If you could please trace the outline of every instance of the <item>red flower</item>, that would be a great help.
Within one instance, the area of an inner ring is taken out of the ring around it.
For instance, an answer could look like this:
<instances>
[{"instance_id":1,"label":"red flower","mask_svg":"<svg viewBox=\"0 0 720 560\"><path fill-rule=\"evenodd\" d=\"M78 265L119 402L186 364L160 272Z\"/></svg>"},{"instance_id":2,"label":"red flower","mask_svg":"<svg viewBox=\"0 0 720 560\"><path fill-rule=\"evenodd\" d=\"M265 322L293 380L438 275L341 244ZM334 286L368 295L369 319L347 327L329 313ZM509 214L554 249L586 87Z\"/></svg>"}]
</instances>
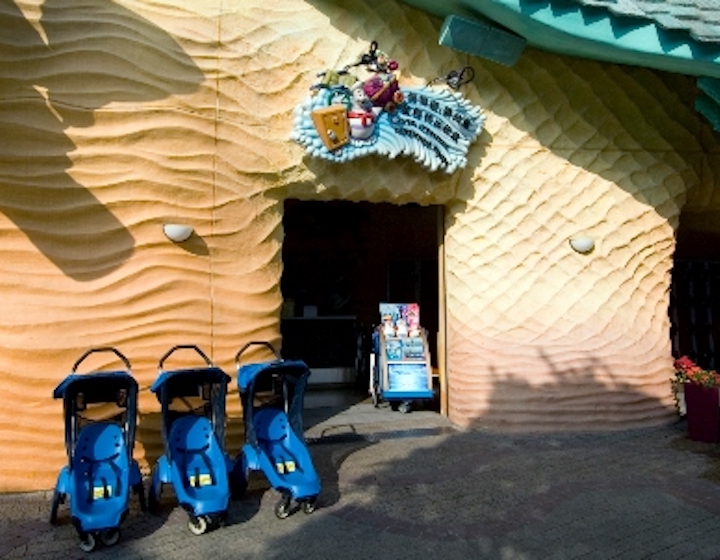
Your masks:
<instances>
[{"instance_id":1,"label":"red flower","mask_svg":"<svg viewBox=\"0 0 720 560\"><path fill-rule=\"evenodd\" d=\"M720 386L720 376L716 371L704 369L698 366L686 355L674 361L674 366L676 370L676 378L682 382L689 382L704 386L713 387Z\"/></svg>"}]
</instances>

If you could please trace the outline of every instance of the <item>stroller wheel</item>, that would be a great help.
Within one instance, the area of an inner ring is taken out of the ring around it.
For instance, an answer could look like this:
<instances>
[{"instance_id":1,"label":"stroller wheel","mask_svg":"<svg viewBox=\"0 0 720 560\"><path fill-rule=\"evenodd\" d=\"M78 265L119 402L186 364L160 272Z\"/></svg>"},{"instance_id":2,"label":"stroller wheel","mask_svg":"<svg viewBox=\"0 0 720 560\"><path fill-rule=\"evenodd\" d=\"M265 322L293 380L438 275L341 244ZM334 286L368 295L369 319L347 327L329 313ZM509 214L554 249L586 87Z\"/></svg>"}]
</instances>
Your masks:
<instances>
[{"instance_id":1,"label":"stroller wheel","mask_svg":"<svg viewBox=\"0 0 720 560\"><path fill-rule=\"evenodd\" d=\"M275 514L279 519L284 519L288 517L290 513L290 504L291 500L290 496L283 496L277 503L274 508Z\"/></svg>"},{"instance_id":2,"label":"stroller wheel","mask_svg":"<svg viewBox=\"0 0 720 560\"><path fill-rule=\"evenodd\" d=\"M191 517L188 521L188 528L192 534L197 536L203 534L207 531L208 527L208 523L205 517Z\"/></svg>"},{"instance_id":3,"label":"stroller wheel","mask_svg":"<svg viewBox=\"0 0 720 560\"><path fill-rule=\"evenodd\" d=\"M94 550L96 545L96 541L94 535L90 533L81 534L81 539L79 544L79 548L84 552L90 553Z\"/></svg>"},{"instance_id":4,"label":"stroller wheel","mask_svg":"<svg viewBox=\"0 0 720 560\"><path fill-rule=\"evenodd\" d=\"M302 509L305 514L309 514L313 513L316 509L316 503L314 498L309 500L302 502Z\"/></svg>"},{"instance_id":5,"label":"stroller wheel","mask_svg":"<svg viewBox=\"0 0 720 560\"><path fill-rule=\"evenodd\" d=\"M65 495L61 494L57 489L54 492L51 505L50 517L49 520L50 524L55 525L57 522L57 515L60 503L62 503Z\"/></svg>"},{"instance_id":6,"label":"stroller wheel","mask_svg":"<svg viewBox=\"0 0 720 560\"><path fill-rule=\"evenodd\" d=\"M105 530L100 533L100 540L104 546L110 547L115 545L119 541L120 535L120 530L117 528L114 528Z\"/></svg>"}]
</instances>

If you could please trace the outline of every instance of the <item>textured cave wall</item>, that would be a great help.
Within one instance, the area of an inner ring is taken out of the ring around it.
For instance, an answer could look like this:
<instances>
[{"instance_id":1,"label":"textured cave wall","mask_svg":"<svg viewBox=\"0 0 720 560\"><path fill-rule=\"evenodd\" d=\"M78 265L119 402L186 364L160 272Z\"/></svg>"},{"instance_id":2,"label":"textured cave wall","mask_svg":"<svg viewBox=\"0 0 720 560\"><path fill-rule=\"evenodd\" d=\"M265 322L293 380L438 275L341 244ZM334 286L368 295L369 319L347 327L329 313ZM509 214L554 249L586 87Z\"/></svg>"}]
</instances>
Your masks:
<instances>
[{"instance_id":1,"label":"textured cave wall","mask_svg":"<svg viewBox=\"0 0 720 560\"><path fill-rule=\"evenodd\" d=\"M680 224L680 240L682 246L680 250L683 256L706 258L713 260L720 260L720 190L718 186L717 170L720 169L720 155L715 151L709 154L701 171L704 179L688 190L686 203L683 208Z\"/></svg>"},{"instance_id":2,"label":"textured cave wall","mask_svg":"<svg viewBox=\"0 0 720 560\"><path fill-rule=\"evenodd\" d=\"M388 26L387 17L398 17L397 29L409 29L406 11L392 2L378 10L361 3L353 8L286 1L277 6L244 0L232 2L83 1L0 2L0 166L0 233L5 251L0 266L0 288L4 296L0 337L0 442L15 452L0 463L0 492L51 487L65 459L61 403L51 399L52 391L87 348L112 345L129 357L141 389L136 455L146 472L161 452L159 407L149 388L157 375L158 359L175 344L196 344L228 372L234 373L236 351L248 340L279 342L282 200L287 196L433 202L436 187L450 197L452 178L431 178L411 161L385 162L362 161L345 169L304 161L301 148L289 142L294 106L306 95L318 69L352 61L376 38L389 50L408 41ZM228 399L228 448L235 454L242 441L239 400L233 386ZM435 71L417 37L437 30L436 22L419 17L407 64L419 56L424 72ZM196 234L181 246L170 243L161 232L165 221L193 225ZM83 364L83 370L121 366L102 354ZM165 364L168 368L197 364L197 357L184 351ZM438 57L448 71L454 55L447 52Z\"/></svg>"},{"instance_id":3,"label":"textured cave wall","mask_svg":"<svg viewBox=\"0 0 720 560\"><path fill-rule=\"evenodd\" d=\"M653 73L643 70L536 54L524 55L514 71L500 70L484 75L477 89L491 115L488 122L489 147L473 174L472 187L447 207L450 218L447 234L450 417L460 424L509 429L588 429L650 424L666 419L672 411L668 380L672 375L669 338L668 295L675 233L687 188L712 189L716 182L708 171L706 152L717 152L716 140L692 110L693 86L689 78ZM570 237L582 232L596 239L595 251L587 256L575 253L567 243Z\"/></svg>"},{"instance_id":4,"label":"textured cave wall","mask_svg":"<svg viewBox=\"0 0 720 560\"><path fill-rule=\"evenodd\" d=\"M254 1L104 0L89 5L78 0L0 2L0 230L4 253L0 265L3 311L0 326L0 444L14 452L0 463L0 492L51 487L64 458L60 402L51 401L51 391L88 347L112 345L128 355L141 388L137 456L146 469L160 454L158 406L148 389L157 374L157 359L174 344L196 343L231 374L236 350L249 340L279 341L282 205L284 198L445 204L449 399L450 418L458 424L524 429L630 425L661 421L671 411L667 299L674 229L688 188L714 183L706 153L717 149L709 132L693 111L691 80L527 51L514 69L461 55L435 44L441 22L395 2ZM475 68L476 80L463 93L487 112L487 129L472 147L467 169L454 175L430 174L410 159L365 158L341 166L309 159L289 140L294 106L307 94L318 70L353 62L373 39L400 62L403 85L416 85L469 63ZM237 393L228 396L230 451L235 454L243 437ZM170 244L160 228L167 221L191 224L197 233L183 245ZM594 254L573 254L566 239L581 230L598 239ZM169 366L193 364L193 355L182 354Z\"/></svg>"}]
</instances>

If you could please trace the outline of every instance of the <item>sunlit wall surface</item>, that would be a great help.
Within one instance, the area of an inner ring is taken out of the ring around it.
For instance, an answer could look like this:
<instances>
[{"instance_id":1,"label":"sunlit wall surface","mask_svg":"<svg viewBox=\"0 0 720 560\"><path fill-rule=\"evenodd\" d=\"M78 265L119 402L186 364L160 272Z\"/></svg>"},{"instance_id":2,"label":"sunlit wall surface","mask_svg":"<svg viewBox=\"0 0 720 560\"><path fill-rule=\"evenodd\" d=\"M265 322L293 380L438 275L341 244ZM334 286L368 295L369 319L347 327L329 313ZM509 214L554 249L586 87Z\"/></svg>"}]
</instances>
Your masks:
<instances>
[{"instance_id":1,"label":"sunlit wall surface","mask_svg":"<svg viewBox=\"0 0 720 560\"><path fill-rule=\"evenodd\" d=\"M284 198L435 204L445 205L447 363L450 419L458 425L517 430L610 428L655 424L673 417L667 309L675 230L688 192L707 193L717 184L718 138L693 110L694 82L684 77L551 55L528 49L512 69L457 53L436 44L441 21L396 2L263 2L251 0L100 0L89 4L72 0L0 1L0 210L2 320L0 324L0 443L9 451L0 463L0 492L50 488L65 460L61 403L51 400L52 391L88 347L115 346L128 356L141 388L137 457L146 469L160 454L159 407L148 389L157 374L158 359L174 344L197 344L228 372L234 372L234 353L248 340L279 341L282 211ZM401 84L416 86L470 64L476 77L462 92L486 113L486 129L470 149L468 167L452 175L430 172L410 159L363 158L340 165L311 159L290 139L294 107L307 95L318 71L354 62L373 40L400 63ZM229 449L236 452L242 440L239 401L234 391L229 394ZM191 224L195 234L179 246L163 236L163 223ZM593 253L574 252L567 240L580 232L596 240ZM698 207L712 203L712 196L696 197ZM194 363L192 353L170 365Z\"/></svg>"}]
</instances>

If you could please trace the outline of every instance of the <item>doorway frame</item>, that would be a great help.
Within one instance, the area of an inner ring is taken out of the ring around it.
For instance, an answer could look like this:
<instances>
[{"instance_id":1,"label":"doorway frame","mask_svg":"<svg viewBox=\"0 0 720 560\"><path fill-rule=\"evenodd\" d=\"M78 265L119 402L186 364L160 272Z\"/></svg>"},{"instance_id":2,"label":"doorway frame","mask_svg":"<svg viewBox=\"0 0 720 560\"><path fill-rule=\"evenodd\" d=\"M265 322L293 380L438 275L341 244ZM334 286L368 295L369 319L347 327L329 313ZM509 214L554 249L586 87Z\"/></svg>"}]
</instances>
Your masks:
<instances>
[{"instance_id":1,"label":"doorway frame","mask_svg":"<svg viewBox=\"0 0 720 560\"><path fill-rule=\"evenodd\" d=\"M442 205L437 205L437 220L438 270L438 312L437 355L438 378L440 389L440 415L448 417L448 387L447 364L447 354L446 345L447 341L446 320L446 278L445 274L446 270L445 261L445 207Z\"/></svg>"}]
</instances>

